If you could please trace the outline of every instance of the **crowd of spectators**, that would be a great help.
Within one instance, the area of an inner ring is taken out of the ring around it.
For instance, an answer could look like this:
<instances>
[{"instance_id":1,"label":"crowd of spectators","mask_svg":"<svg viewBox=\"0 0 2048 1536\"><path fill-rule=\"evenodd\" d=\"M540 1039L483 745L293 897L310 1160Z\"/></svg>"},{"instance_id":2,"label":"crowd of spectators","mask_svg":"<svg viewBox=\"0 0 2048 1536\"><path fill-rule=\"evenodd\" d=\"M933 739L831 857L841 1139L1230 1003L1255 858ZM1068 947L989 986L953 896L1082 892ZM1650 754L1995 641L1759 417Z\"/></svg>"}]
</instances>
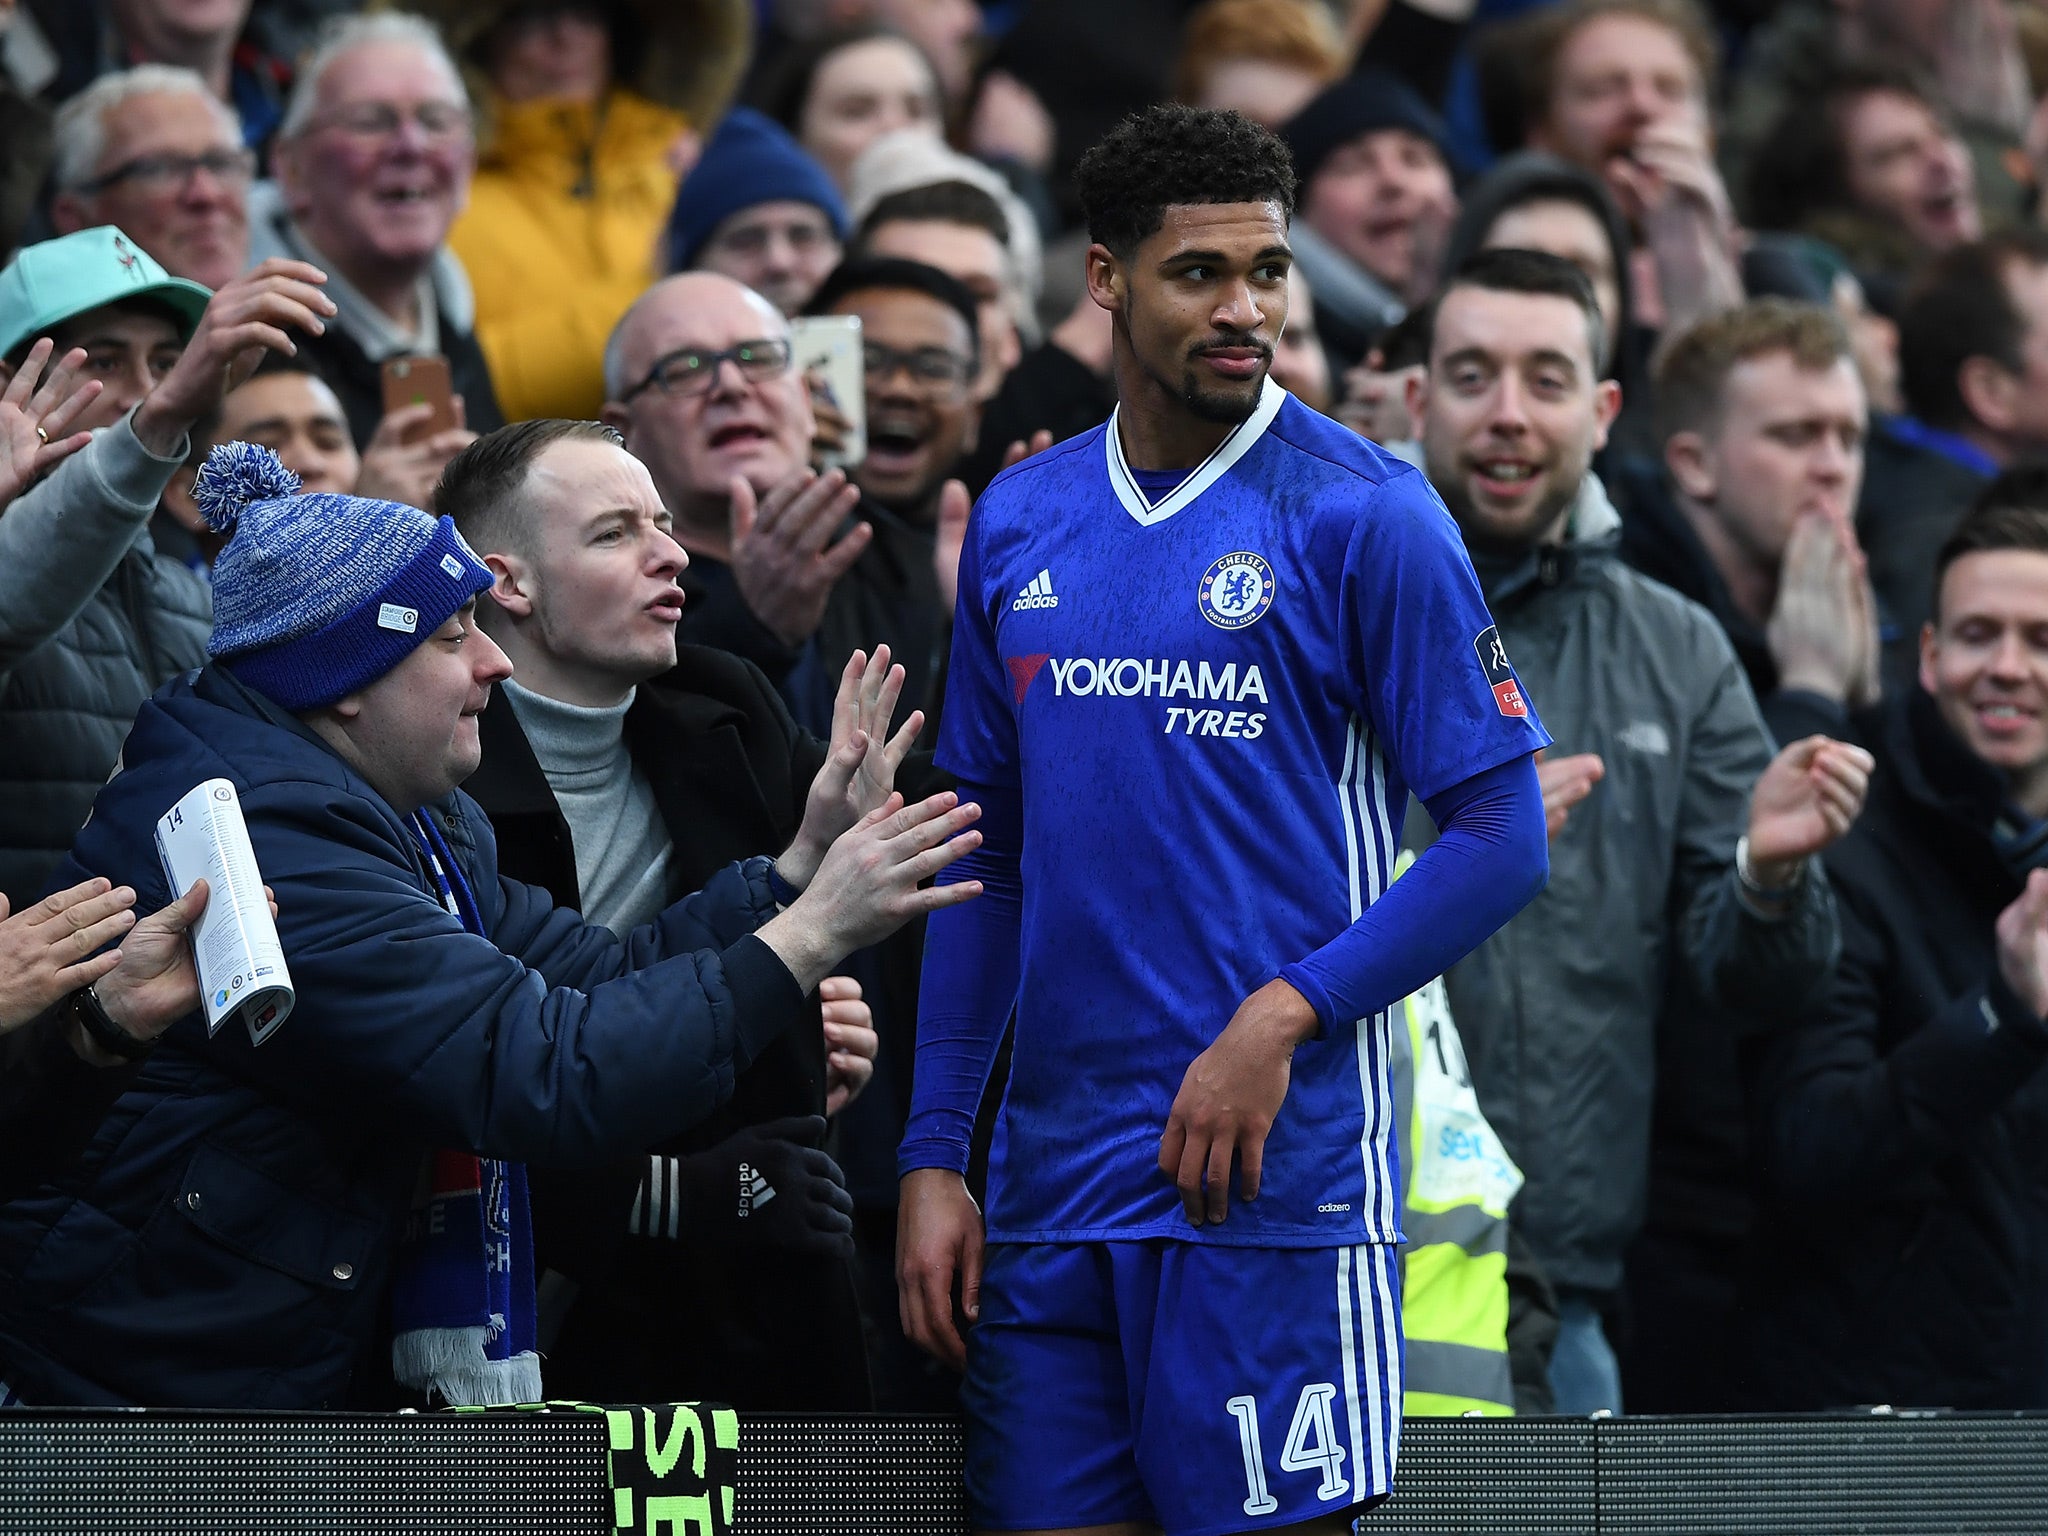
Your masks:
<instances>
[{"instance_id":1,"label":"crowd of spectators","mask_svg":"<svg viewBox=\"0 0 2048 1536\"><path fill-rule=\"evenodd\" d=\"M1495 1386L1436 1384L1411 1360L1411 1411L2048 1408L2048 413L2048 5L2038 0L1094 0L0 0L0 1109L0 1402L271 1407L710 1398L757 1410L947 1408L958 1377L907 1341L898 1312L896 1152L911 1100L924 914L975 889L928 880L975 838L934 760L961 550L974 498L1010 464L1101 423L1116 405L1114 321L1087 291L1073 165L1125 112L1162 99L1239 112L1280 136L1299 180L1279 384L1425 475L1458 525L1513 666L1556 744L1538 763L1551 835L1549 887L1417 1005L1451 1030L1462 1109L1514 1176L1471 1196L1493 1219L1454 1318L1414 1272L1408 1302L1426 1336L1507 1356ZM210 896L166 889L150 829L192 784L220 775L240 788L299 999L274 1042L207 1034L185 935ZM861 399L804 362L834 321L858 323Z\"/></svg>"}]
</instances>

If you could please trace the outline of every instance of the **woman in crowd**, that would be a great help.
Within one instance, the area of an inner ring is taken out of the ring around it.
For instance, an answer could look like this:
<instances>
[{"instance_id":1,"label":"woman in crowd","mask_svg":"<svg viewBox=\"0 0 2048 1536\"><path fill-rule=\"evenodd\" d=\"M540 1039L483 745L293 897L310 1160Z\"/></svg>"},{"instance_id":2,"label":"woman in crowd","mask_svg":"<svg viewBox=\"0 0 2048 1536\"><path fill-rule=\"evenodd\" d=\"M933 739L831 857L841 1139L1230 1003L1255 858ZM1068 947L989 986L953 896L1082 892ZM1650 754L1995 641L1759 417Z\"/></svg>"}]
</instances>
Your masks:
<instances>
[{"instance_id":1,"label":"woman in crowd","mask_svg":"<svg viewBox=\"0 0 2048 1536\"><path fill-rule=\"evenodd\" d=\"M825 168L844 193L850 189L852 167L863 151L882 135L908 127L940 136L943 130L942 99L937 73L922 51L907 38L878 26L827 34L790 51L756 105L787 128Z\"/></svg>"}]
</instances>

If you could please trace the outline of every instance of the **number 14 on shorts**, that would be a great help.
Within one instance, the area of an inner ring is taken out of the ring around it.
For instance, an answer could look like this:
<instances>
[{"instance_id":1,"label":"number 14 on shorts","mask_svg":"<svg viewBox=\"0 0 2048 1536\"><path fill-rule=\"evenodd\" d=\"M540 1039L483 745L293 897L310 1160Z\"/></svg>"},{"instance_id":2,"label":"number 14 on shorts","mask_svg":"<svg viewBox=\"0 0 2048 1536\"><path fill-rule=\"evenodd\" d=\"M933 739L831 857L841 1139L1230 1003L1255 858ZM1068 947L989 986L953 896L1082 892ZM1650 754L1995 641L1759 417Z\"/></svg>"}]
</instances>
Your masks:
<instances>
[{"instance_id":1,"label":"number 14 on shorts","mask_svg":"<svg viewBox=\"0 0 2048 1536\"><path fill-rule=\"evenodd\" d=\"M1336 1389L1332 1383L1309 1383L1300 1392L1279 1459L1279 1470L1290 1473L1315 1472L1321 1476L1317 1497L1328 1502L1351 1492L1341 1467L1346 1454L1337 1437L1334 1413ZM1248 1493L1242 1507L1246 1515L1259 1516L1274 1513L1280 1506L1269 1490L1262 1448L1256 1398L1247 1395L1230 1398L1224 1406L1236 1422L1243 1457Z\"/></svg>"}]
</instances>

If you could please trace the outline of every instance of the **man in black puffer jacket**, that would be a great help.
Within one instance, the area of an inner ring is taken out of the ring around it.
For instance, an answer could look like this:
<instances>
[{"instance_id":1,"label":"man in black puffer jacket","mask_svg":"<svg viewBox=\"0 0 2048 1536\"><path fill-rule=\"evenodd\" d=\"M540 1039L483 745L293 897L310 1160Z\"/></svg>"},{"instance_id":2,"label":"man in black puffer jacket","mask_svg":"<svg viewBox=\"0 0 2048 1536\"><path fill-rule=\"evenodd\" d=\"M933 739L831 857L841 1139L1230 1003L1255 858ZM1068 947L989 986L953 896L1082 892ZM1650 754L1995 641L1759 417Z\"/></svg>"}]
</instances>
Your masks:
<instances>
[{"instance_id":1,"label":"man in black puffer jacket","mask_svg":"<svg viewBox=\"0 0 2048 1536\"><path fill-rule=\"evenodd\" d=\"M1880 759L1863 819L1825 858L1840 904L1844 951L1833 987L1809 1019L1756 1045L1751 1099L1760 1121L1755 1142L1769 1202L1751 1257L1744 1311L1751 1325L1743 1395L1755 1409L1816 1409L1867 1402L1993 1410L2048 1408L2048 1009L2048 646L2048 470L2034 467L1995 480L1943 549L1937 564L1937 613L1923 634L1919 683L1868 725Z\"/></svg>"}]
</instances>

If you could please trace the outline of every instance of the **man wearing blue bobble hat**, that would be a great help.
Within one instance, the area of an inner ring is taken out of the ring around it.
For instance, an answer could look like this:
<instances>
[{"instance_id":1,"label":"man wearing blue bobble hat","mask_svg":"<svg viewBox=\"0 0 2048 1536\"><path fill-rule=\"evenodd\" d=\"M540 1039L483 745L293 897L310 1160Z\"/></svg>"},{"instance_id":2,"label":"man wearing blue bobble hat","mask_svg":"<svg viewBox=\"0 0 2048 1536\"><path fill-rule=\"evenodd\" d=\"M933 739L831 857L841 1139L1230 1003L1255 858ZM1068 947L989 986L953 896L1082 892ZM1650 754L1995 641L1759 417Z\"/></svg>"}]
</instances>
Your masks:
<instances>
[{"instance_id":1,"label":"man wearing blue bobble hat","mask_svg":"<svg viewBox=\"0 0 2048 1536\"><path fill-rule=\"evenodd\" d=\"M797 315L840 258L849 223L839 192L824 170L779 123L748 107L735 107L728 113L680 189L668 230L671 271L706 269L726 275L764 295L786 315Z\"/></svg>"},{"instance_id":2,"label":"man wearing blue bobble hat","mask_svg":"<svg viewBox=\"0 0 2048 1536\"><path fill-rule=\"evenodd\" d=\"M540 1394L523 1163L579 1165L630 1155L688 1126L730 1093L735 1072L805 1010L804 998L845 954L978 887L918 887L976 842L974 811L945 794L911 807L858 771L867 743L857 735L819 771L796 847L829 851L735 864L622 939L552 905L542 891L499 877L491 827L458 786L479 764L477 717L511 664L474 621L475 598L493 579L447 520L398 504L334 494L296 495L297 481L267 450L232 442L209 454L193 499L228 541L216 565L212 664L146 703L61 877L96 873L134 885L146 907L169 900L153 843L156 820L197 783L220 776L236 786L262 876L274 887L297 1007L261 1046L231 1027L210 1038L197 1013L171 1028L69 1174L0 1209L0 1379L27 1403L331 1409L400 1387L432 1403L528 1401ZM391 1366L366 1370L387 1300Z\"/></svg>"}]
</instances>

